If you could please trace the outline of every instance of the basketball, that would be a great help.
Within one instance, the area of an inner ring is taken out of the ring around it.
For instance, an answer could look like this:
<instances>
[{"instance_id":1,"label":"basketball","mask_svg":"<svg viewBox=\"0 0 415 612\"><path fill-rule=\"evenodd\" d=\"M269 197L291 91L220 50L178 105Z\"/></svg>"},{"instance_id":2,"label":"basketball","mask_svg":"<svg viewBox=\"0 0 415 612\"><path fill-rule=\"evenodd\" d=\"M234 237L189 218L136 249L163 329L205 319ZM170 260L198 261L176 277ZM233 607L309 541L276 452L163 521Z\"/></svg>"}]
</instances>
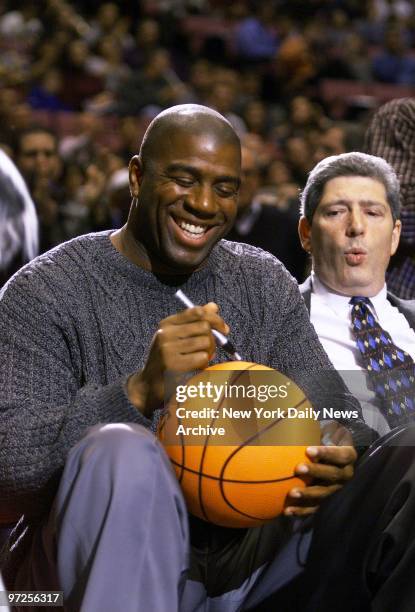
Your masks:
<instances>
[{"instance_id":1,"label":"basketball","mask_svg":"<svg viewBox=\"0 0 415 612\"><path fill-rule=\"evenodd\" d=\"M207 521L226 527L241 528L257 526L273 519L283 511L287 493L294 487L304 487L306 480L293 475L295 467L300 462L310 462L305 453L307 446L320 444L320 423L310 416L312 406L300 388L283 374L261 365L239 361L214 365L198 373L178 389L159 425L158 435L173 465L190 513Z\"/></svg>"}]
</instances>

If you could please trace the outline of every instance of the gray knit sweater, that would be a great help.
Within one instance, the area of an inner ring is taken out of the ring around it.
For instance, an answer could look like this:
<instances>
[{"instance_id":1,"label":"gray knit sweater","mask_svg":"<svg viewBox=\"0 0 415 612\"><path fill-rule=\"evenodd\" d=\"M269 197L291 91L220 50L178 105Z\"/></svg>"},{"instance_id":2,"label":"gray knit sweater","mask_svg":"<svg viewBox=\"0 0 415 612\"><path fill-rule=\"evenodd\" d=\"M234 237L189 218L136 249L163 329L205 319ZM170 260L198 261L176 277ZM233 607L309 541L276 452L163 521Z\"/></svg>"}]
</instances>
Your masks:
<instances>
[{"instance_id":1,"label":"gray knit sweater","mask_svg":"<svg viewBox=\"0 0 415 612\"><path fill-rule=\"evenodd\" d=\"M179 284L195 303L217 302L224 319L231 328L231 339L245 360L269 365L294 377L312 401L342 407L348 402L356 409L336 373L334 386L316 373L332 368L315 334L295 281L275 258L253 247L225 241L216 246L204 268L185 279L172 279L167 283L133 264L114 248L108 231L76 238L39 257L22 269L3 290L0 302L0 519L13 521L22 514L33 517L47 508L55 491L68 450L83 436L87 428L98 423L133 422L152 425L127 399L125 385L128 375L143 366L153 336L160 320L181 308L173 294ZM221 361L226 356L218 350L216 360Z\"/></svg>"}]
</instances>

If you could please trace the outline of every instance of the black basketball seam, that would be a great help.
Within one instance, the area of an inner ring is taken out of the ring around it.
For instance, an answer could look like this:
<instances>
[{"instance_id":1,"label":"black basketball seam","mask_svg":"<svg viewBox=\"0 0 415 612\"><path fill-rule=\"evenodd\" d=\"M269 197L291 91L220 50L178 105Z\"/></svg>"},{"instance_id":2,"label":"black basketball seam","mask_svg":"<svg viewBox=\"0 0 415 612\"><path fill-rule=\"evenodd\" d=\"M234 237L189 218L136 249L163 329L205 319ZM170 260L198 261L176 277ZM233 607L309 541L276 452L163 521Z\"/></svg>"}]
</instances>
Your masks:
<instances>
[{"instance_id":1,"label":"black basketball seam","mask_svg":"<svg viewBox=\"0 0 415 612\"><path fill-rule=\"evenodd\" d=\"M243 516L258 520L262 518L249 515L250 514L245 513L238 509L230 502L225 493L223 484L224 482L223 475L228 463L229 463L233 456L234 456L243 448L253 440L261 433L270 429L275 425L283 419L276 419L275 421L264 429L257 433L247 440L230 454L223 464L220 474L219 481L219 486L224 500L227 505L235 512ZM304 402L308 400L305 396L295 407L296 409L300 407Z\"/></svg>"},{"instance_id":2,"label":"black basketball seam","mask_svg":"<svg viewBox=\"0 0 415 612\"><path fill-rule=\"evenodd\" d=\"M287 476L281 478L275 479L259 480L255 481L251 480L245 480L231 479L223 478L223 483L242 484L266 484L280 482L292 479L299 478L296 476ZM220 481L222 477L218 476L214 476L206 473L202 473L195 469L180 465L174 459L170 459L173 464L174 465L181 468L185 471L194 474L200 475L211 480Z\"/></svg>"},{"instance_id":3,"label":"black basketball seam","mask_svg":"<svg viewBox=\"0 0 415 612\"><path fill-rule=\"evenodd\" d=\"M203 450L201 456L199 468L198 493L199 505L202 513L207 520L209 520L208 513L207 513L203 499L203 492L202 487L203 481L202 477L203 471L203 466L207 449L209 438L209 436L206 436L205 441L203 445ZM236 377L234 381L232 381L232 375L231 377L231 382L236 382L241 375L245 372L251 369L256 365L252 364L243 370L231 371L233 376L234 374ZM211 427L214 423L217 417L213 417L210 425ZM218 407L220 407L225 398L223 397L219 403Z\"/></svg>"}]
</instances>

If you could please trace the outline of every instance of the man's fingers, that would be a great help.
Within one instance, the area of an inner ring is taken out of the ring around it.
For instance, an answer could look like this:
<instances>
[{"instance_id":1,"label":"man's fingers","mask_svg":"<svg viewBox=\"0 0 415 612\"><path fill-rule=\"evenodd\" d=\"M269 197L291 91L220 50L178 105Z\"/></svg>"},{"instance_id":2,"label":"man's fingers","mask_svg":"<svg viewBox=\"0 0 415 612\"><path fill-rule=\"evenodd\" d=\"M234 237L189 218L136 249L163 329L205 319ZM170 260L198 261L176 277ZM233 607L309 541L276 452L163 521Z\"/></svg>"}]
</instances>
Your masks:
<instances>
[{"instance_id":1,"label":"man's fingers","mask_svg":"<svg viewBox=\"0 0 415 612\"><path fill-rule=\"evenodd\" d=\"M299 463L295 469L295 475L310 478L312 484L304 488L294 487L287 496L286 507L284 511L285 515L306 516L314 513L324 499L340 489L344 483L352 478L354 469L353 465L357 457L355 449L351 446L317 446L308 448L306 452L312 463Z\"/></svg>"},{"instance_id":2,"label":"man's fingers","mask_svg":"<svg viewBox=\"0 0 415 612\"><path fill-rule=\"evenodd\" d=\"M342 485L338 484L328 486L314 485L303 488L294 488L288 493L287 498L289 505L298 505L319 504L321 500L329 496L333 493L342 488Z\"/></svg>"},{"instance_id":3,"label":"man's fingers","mask_svg":"<svg viewBox=\"0 0 415 612\"><path fill-rule=\"evenodd\" d=\"M184 323L188 323L194 321L199 321L204 319L206 314L203 306L193 306L195 307L185 309L167 317L161 322L160 326L173 325L180 325Z\"/></svg>"},{"instance_id":4,"label":"man's fingers","mask_svg":"<svg viewBox=\"0 0 415 612\"><path fill-rule=\"evenodd\" d=\"M209 336L211 333L211 326L208 321L204 320L199 321L180 325L171 325L167 327L160 327L164 332L165 337L169 340L184 339L189 338L195 336Z\"/></svg>"},{"instance_id":5,"label":"man's fingers","mask_svg":"<svg viewBox=\"0 0 415 612\"><path fill-rule=\"evenodd\" d=\"M310 477L314 480L318 480L323 481L329 484L336 483L343 483L349 480L353 475L353 465L349 464L345 466L328 465L319 463L314 463L312 464L300 464L296 466L295 473L297 475L302 476L306 475Z\"/></svg>"},{"instance_id":6,"label":"man's fingers","mask_svg":"<svg viewBox=\"0 0 415 612\"><path fill-rule=\"evenodd\" d=\"M183 373L204 369L208 366L210 361L215 354L205 350L195 350L194 352L183 354L176 354L173 356L168 356L163 359L164 371L173 375L176 373Z\"/></svg>"},{"instance_id":7,"label":"man's fingers","mask_svg":"<svg viewBox=\"0 0 415 612\"><path fill-rule=\"evenodd\" d=\"M200 351L185 355L181 356L180 359L176 359L174 365L174 371L183 373L188 372L194 370L204 369L208 367L210 361L214 355L211 354L206 351Z\"/></svg>"},{"instance_id":8,"label":"man's fingers","mask_svg":"<svg viewBox=\"0 0 415 612\"><path fill-rule=\"evenodd\" d=\"M196 307L186 309L168 317L163 320L160 325L161 329L171 326L180 326L184 324L200 321L205 321L209 323L210 327L224 333L225 335L229 333L229 327L218 314L218 309L217 305L213 303L209 303L204 306L194 306Z\"/></svg>"},{"instance_id":9,"label":"man's fingers","mask_svg":"<svg viewBox=\"0 0 415 612\"><path fill-rule=\"evenodd\" d=\"M287 496L286 502L286 506L284 510L284 515L306 516L315 512L318 508L323 500L342 488L342 485L320 486L317 485L304 488L305 489L292 489Z\"/></svg>"},{"instance_id":10,"label":"man's fingers","mask_svg":"<svg viewBox=\"0 0 415 612\"><path fill-rule=\"evenodd\" d=\"M215 344L211 335L199 335L176 340L163 346L162 351L163 357L165 358L166 362L171 360L174 366L175 361L179 355L186 355L203 351L210 355L215 351Z\"/></svg>"},{"instance_id":11,"label":"man's fingers","mask_svg":"<svg viewBox=\"0 0 415 612\"><path fill-rule=\"evenodd\" d=\"M287 506L284 510L284 515L289 516L305 517L313 514L317 511L318 507L318 506L299 507L295 506Z\"/></svg>"},{"instance_id":12,"label":"man's fingers","mask_svg":"<svg viewBox=\"0 0 415 612\"><path fill-rule=\"evenodd\" d=\"M309 457L314 461L322 462L333 465L344 466L355 462L357 458L357 453L353 446L317 446L313 447L309 447L306 452Z\"/></svg>"},{"instance_id":13,"label":"man's fingers","mask_svg":"<svg viewBox=\"0 0 415 612\"><path fill-rule=\"evenodd\" d=\"M217 304L213 302L210 302L206 304L201 307L208 313L218 313L219 309L219 308Z\"/></svg>"}]
</instances>

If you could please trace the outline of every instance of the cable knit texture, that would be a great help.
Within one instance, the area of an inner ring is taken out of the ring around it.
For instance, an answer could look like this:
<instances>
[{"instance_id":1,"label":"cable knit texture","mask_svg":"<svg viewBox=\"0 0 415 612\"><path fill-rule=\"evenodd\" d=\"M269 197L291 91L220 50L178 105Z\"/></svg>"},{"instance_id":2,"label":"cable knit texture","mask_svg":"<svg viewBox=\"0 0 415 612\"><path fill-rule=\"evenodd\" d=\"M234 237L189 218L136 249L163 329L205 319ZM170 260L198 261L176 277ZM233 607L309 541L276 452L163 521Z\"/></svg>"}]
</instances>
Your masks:
<instances>
[{"instance_id":1,"label":"cable knit texture","mask_svg":"<svg viewBox=\"0 0 415 612\"><path fill-rule=\"evenodd\" d=\"M15 521L22 513L31 518L47 510L55 493L67 452L83 435L87 428L98 423L133 422L155 427L128 400L125 388L128 375L143 366L151 341L160 321L181 308L173 294L179 285L198 305L214 300L219 306L221 314L231 329L231 339L245 360L269 365L293 377L303 388L316 407L321 402L338 408L357 407L332 368L308 319L308 315L295 281L278 261L270 255L251 246L222 241L215 247L206 265L188 278L162 279L134 265L114 248L107 231L76 238L39 257L19 271L3 289L0 302L1 345L0 350L0 522ZM326 384L329 378L316 375L324 369L332 370L334 385ZM225 355L218 349L215 361L224 361Z\"/></svg>"}]
</instances>

